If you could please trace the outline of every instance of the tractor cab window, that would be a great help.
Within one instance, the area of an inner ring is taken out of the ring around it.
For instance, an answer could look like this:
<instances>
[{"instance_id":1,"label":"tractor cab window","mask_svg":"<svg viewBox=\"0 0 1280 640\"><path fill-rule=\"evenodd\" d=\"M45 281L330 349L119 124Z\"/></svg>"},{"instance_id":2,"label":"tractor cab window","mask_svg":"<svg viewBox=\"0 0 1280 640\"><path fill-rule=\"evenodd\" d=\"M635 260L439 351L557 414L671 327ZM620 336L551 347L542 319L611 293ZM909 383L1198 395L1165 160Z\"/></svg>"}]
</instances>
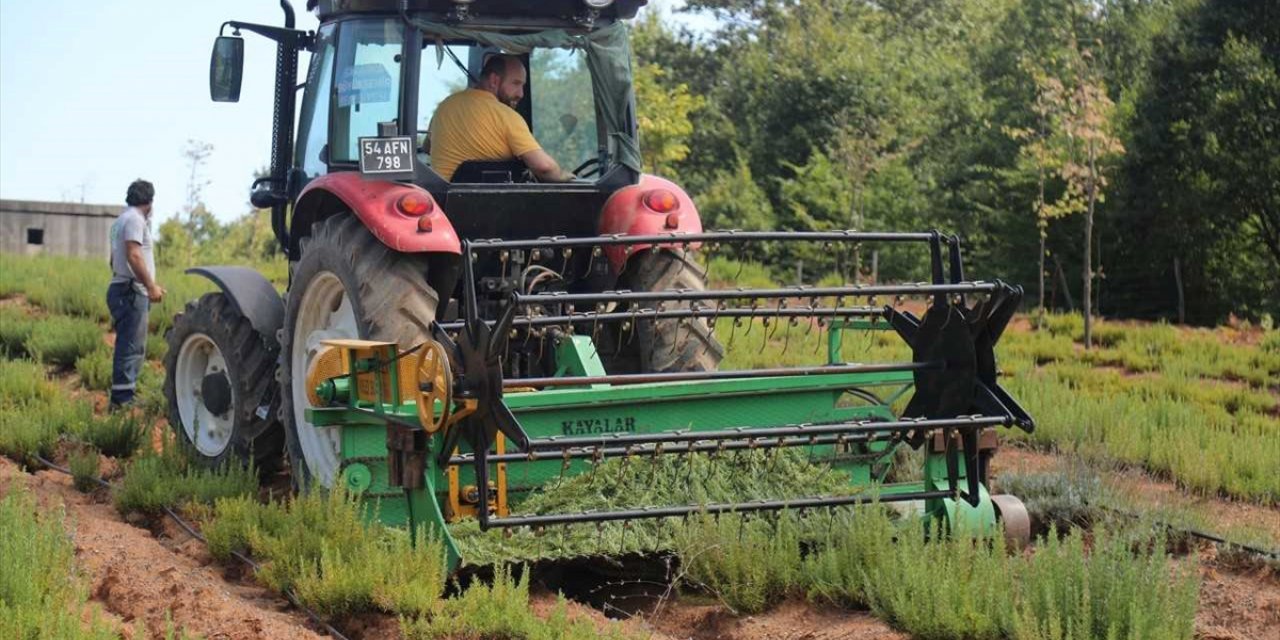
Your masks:
<instances>
[{"instance_id":1,"label":"tractor cab window","mask_svg":"<svg viewBox=\"0 0 1280 640\"><path fill-rule=\"evenodd\" d=\"M330 162L356 162L358 158L358 138L378 135L378 123L396 120L399 108L400 57L402 49L403 25L397 20L347 20L341 24L338 40L334 98L331 126Z\"/></svg>"},{"instance_id":2,"label":"tractor cab window","mask_svg":"<svg viewBox=\"0 0 1280 640\"><path fill-rule=\"evenodd\" d=\"M569 170L598 155L599 140L591 77L586 64L586 56L582 51L556 48L533 50L530 60L530 91L532 98L532 123L533 133L544 150L550 154L563 169Z\"/></svg>"},{"instance_id":3,"label":"tractor cab window","mask_svg":"<svg viewBox=\"0 0 1280 640\"><path fill-rule=\"evenodd\" d=\"M464 90L468 85L468 78L463 66L469 58L471 46L465 45L449 45L438 48L433 44L429 44L423 51L418 96L418 142L425 148L425 140L429 137L428 127L437 108L443 100L454 93ZM430 165L429 155L425 157L424 163Z\"/></svg>"},{"instance_id":4,"label":"tractor cab window","mask_svg":"<svg viewBox=\"0 0 1280 640\"><path fill-rule=\"evenodd\" d=\"M307 90L302 104L295 161L308 180L327 173L325 147L328 135L327 125L328 121L334 58L333 24L321 26L317 34L317 53L312 56L307 83Z\"/></svg>"},{"instance_id":5,"label":"tractor cab window","mask_svg":"<svg viewBox=\"0 0 1280 640\"><path fill-rule=\"evenodd\" d=\"M534 50L529 57L529 78L526 93L531 103L531 130L538 143L567 171L598 155L599 139L591 78L584 53L567 49L549 48ZM473 45L463 44L438 45L430 39L424 42L418 98L419 140L429 136L428 128L439 104L449 96L468 87L467 65L471 65L471 73L478 74L486 55ZM424 161L430 165L429 155L423 155Z\"/></svg>"}]
</instances>

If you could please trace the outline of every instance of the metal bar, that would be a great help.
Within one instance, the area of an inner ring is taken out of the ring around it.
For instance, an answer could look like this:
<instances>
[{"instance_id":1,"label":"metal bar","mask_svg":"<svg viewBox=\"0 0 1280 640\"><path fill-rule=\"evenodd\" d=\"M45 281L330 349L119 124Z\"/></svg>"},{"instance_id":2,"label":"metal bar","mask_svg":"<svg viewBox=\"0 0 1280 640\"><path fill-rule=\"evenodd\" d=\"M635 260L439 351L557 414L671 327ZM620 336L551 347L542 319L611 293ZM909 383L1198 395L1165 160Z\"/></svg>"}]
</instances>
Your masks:
<instances>
[{"instance_id":1,"label":"metal bar","mask_svg":"<svg viewBox=\"0 0 1280 640\"><path fill-rule=\"evenodd\" d=\"M603 447L630 444L648 444L660 442L708 441L771 437L815 436L819 435L894 432L946 427L961 428L973 428L1006 425L1011 423L1011 418L999 416L967 416L955 418L886 421L862 420L842 423L789 425L780 427L746 427L701 431L669 431L654 433L619 433L584 436L555 436L531 440L529 449L588 447Z\"/></svg>"},{"instance_id":2,"label":"metal bar","mask_svg":"<svg viewBox=\"0 0 1280 640\"><path fill-rule=\"evenodd\" d=\"M925 284L879 285L836 287L794 287L767 289L702 290L630 291L608 291L596 293L578 293L556 292L537 294L512 294L513 301L517 304L623 302L717 300L748 298L772 299L785 298L805 298L849 296L910 295L932 294L939 297L949 294L992 292L997 290L999 285L993 282L976 281L959 284Z\"/></svg>"},{"instance_id":3,"label":"metal bar","mask_svg":"<svg viewBox=\"0 0 1280 640\"><path fill-rule=\"evenodd\" d=\"M784 448L815 445L852 444L862 444L876 441L871 434L859 434L851 436L842 434L806 437L775 438L754 438L739 440L702 442L694 441L659 447L657 443L622 447L610 447L602 448L590 447L574 448L563 450L535 450L527 452L504 453L500 454L491 453L485 458L489 462L514 463L519 462L534 462L548 460L568 460L698 453ZM474 463L474 454L466 453L449 458L449 466ZM877 457L889 452L877 453Z\"/></svg>"},{"instance_id":4,"label":"metal bar","mask_svg":"<svg viewBox=\"0 0 1280 640\"><path fill-rule=\"evenodd\" d=\"M939 362L830 365L823 366L722 371L697 371L643 374L626 374L595 376L572 376L504 379L503 388L580 386L598 384L610 384L617 385L700 380L723 380L856 373L871 373L942 370L945 363Z\"/></svg>"},{"instance_id":5,"label":"metal bar","mask_svg":"<svg viewBox=\"0 0 1280 640\"><path fill-rule=\"evenodd\" d=\"M803 242L929 242L935 238L935 232L905 233L842 231L826 232L761 232L713 231L700 233L674 233L639 235L618 234L609 236L569 238L561 236L522 240L478 239L469 241L469 250L573 248L582 247L623 245L716 242L786 241Z\"/></svg>"},{"instance_id":6,"label":"metal bar","mask_svg":"<svg viewBox=\"0 0 1280 640\"><path fill-rule=\"evenodd\" d=\"M610 511L498 517L488 519L486 528L507 528L525 526L549 526L553 525L685 516L701 514L716 515L726 513L744 513L760 511L797 510L841 506L948 498L954 498L953 492L935 490L877 496L857 495L773 500L738 503L725 503L617 510Z\"/></svg>"},{"instance_id":7,"label":"metal bar","mask_svg":"<svg viewBox=\"0 0 1280 640\"><path fill-rule=\"evenodd\" d=\"M778 309L721 308L707 307L661 310L644 308L631 311L599 312L578 312L566 315L544 316L518 316L513 322L512 327L561 325L621 320L653 320L687 318L793 317L797 318L812 317L846 318L851 317L880 317L889 315L886 308L874 306L831 308L798 307ZM440 323L441 328L447 331L459 330L465 325L463 321ZM485 321L492 326L496 321Z\"/></svg>"}]
</instances>

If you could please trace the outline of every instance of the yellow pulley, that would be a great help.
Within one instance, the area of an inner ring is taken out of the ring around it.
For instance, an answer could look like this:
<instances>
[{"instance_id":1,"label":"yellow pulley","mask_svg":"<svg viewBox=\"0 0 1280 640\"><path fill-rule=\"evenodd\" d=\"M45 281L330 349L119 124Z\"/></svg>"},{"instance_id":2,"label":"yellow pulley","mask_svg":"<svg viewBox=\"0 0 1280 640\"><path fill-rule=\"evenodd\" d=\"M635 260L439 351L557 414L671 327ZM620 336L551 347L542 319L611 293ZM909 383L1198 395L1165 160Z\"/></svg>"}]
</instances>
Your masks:
<instances>
[{"instance_id":1,"label":"yellow pulley","mask_svg":"<svg viewBox=\"0 0 1280 640\"><path fill-rule=\"evenodd\" d=\"M418 392L417 407L422 427L429 433L435 433L447 424L452 410L452 375L447 354L443 346L434 340L428 339L419 349L417 357L417 372Z\"/></svg>"}]
</instances>

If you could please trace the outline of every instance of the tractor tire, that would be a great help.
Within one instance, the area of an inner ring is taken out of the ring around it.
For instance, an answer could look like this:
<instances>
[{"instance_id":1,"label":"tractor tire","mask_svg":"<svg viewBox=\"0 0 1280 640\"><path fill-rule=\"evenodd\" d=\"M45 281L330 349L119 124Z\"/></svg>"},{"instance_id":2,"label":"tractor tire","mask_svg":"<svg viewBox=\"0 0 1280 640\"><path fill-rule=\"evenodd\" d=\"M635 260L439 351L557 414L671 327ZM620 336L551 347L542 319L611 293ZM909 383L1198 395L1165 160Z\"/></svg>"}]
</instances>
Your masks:
<instances>
[{"instance_id":1,"label":"tractor tire","mask_svg":"<svg viewBox=\"0 0 1280 640\"><path fill-rule=\"evenodd\" d=\"M704 319L637 320L634 336L613 337L616 348L611 357L606 356L605 367L609 373L660 373L716 370L725 353L724 348L713 335L709 323ZM693 290L706 290L706 270L690 258L665 249L644 251L632 258L619 281L618 288L634 291ZM688 303L665 304L666 308L687 307Z\"/></svg>"},{"instance_id":2,"label":"tractor tire","mask_svg":"<svg viewBox=\"0 0 1280 640\"><path fill-rule=\"evenodd\" d=\"M353 215L339 214L314 225L311 236L302 239L300 260L296 264L287 301L282 344L283 361L282 410L287 449L295 487L306 491L315 483L331 488L341 469L341 427L315 427L306 421L304 411L309 405L305 386L308 367L323 339L352 338L393 341L403 350L421 343L427 336L439 302L438 294L427 284L427 257L422 255L396 253L380 242Z\"/></svg>"},{"instance_id":3,"label":"tractor tire","mask_svg":"<svg viewBox=\"0 0 1280 640\"><path fill-rule=\"evenodd\" d=\"M176 317L166 336L168 347L164 362L166 371L164 390L168 406L168 420L180 445L191 454L192 459L209 468L219 468L229 464L252 464L263 476L275 472L281 466L284 432L276 420L275 394L268 388L274 384L278 349L262 340L250 323L223 293L213 291L190 303Z\"/></svg>"}]
</instances>

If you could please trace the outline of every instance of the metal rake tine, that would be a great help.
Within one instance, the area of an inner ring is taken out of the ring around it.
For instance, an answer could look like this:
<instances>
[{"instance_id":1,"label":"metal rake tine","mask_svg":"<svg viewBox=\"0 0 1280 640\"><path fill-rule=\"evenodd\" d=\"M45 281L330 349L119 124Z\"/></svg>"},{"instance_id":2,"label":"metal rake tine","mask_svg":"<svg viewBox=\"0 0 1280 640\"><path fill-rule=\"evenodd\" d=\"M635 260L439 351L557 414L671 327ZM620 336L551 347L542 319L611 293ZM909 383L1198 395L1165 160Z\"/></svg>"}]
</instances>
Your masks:
<instances>
[{"instance_id":1,"label":"metal rake tine","mask_svg":"<svg viewBox=\"0 0 1280 640\"><path fill-rule=\"evenodd\" d=\"M594 344L599 344L598 336L599 320L600 315L603 311L604 303L597 303L595 313L593 317L591 336L592 342ZM569 327L573 327L571 323Z\"/></svg>"},{"instance_id":2,"label":"metal rake tine","mask_svg":"<svg viewBox=\"0 0 1280 640\"><path fill-rule=\"evenodd\" d=\"M754 325L755 318L754 313L758 308L758 301L753 298L750 301L750 310L752 313L748 315L748 321L747 330L744 334L744 336L749 336Z\"/></svg>"},{"instance_id":3,"label":"metal rake tine","mask_svg":"<svg viewBox=\"0 0 1280 640\"><path fill-rule=\"evenodd\" d=\"M562 251L562 265L560 271L561 274L567 274L567 269L568 263L572 255L573 251L572 247L565 247ZM590 274L588 269L588 273L584 275L589 276Z\"/></svg>"},{"instance_id":4,"label":"metal rake tine","mask_svg":"<svg viewBox=\"0 0 1280 640\"><path fill-rule=\"evenodd\" d=\"M795 323L795 319L793 318L787 322L787 327L784 333L784 344L782 352L784 353L788 350L789 346L789 338L790 330L791 326Z\"/></svg>"},{"instance_id":5,"label":"metal rake tine","mask_svg":"<svg viewBox=\"0 0 1280 640\"><path fill-rule=\"evenodd\" d=\"M586 276L590 276L595 259L602 254L602 248L598 245L593 245L589 255L588 262L586 268Z\"/></svg>"}]
</instances>

